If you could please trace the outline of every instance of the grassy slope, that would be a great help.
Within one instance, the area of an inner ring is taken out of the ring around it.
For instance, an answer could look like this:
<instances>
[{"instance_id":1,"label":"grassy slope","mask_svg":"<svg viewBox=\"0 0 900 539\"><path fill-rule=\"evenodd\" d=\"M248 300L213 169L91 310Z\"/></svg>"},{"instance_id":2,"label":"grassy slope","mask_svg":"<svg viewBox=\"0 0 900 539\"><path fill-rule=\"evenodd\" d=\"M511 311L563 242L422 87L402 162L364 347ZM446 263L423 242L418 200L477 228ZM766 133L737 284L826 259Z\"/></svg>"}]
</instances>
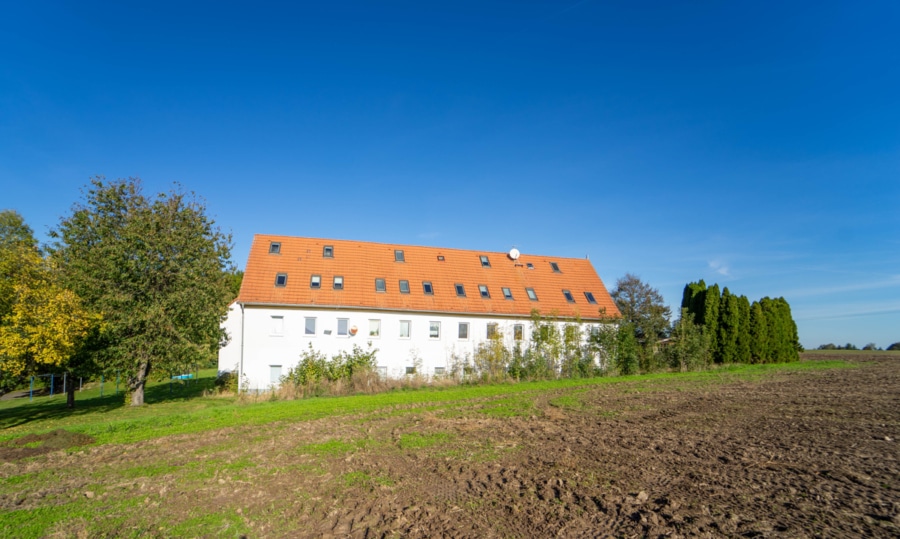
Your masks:
<instances>
[{"instance_id":1,"label":"grassy slope","mask_svg":"<svg viewBox=\"0 0 900 539\"><path fill-rule=\"evenodd\" d=\"M711 382L758 377L772 371L844 367L850 365L841 361L817 361L778 365L736 365L698 373L669 373L638 376L549 381L397 391L384 394L313 398L307 400L242 403L233 397L201 396L203 390L212 387L213 371L202 371L199 380L188 386L173 385L171 389L167 382L157 383L148 388L146 406L138 408L125 406L123 395L110 395L109 383L102 398L98 387L91 387L78 394L77 409L73 412L66 410L63 396L41 397L0 402L0 442L31 433L41 433L60 428L93 436L97 444L126 443L178 434L199 432L234 426L261 424L279 421L302 421L337 415L368 413L392 407L416 405L447 405L465 400L511 397L516 395L582 386L631 382L648 383L662 383L672 378L706 380Z\"/></svg>"}]
</instances>

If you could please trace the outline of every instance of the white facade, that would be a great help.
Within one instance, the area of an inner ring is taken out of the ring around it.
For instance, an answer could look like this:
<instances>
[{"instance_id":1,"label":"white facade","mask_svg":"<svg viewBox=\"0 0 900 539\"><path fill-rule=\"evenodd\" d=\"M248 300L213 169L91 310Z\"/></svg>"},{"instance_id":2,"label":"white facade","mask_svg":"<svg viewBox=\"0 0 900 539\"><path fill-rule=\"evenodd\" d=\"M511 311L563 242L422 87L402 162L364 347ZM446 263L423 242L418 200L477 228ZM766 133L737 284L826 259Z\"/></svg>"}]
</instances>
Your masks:
<instances>
[{"instance_id":1,"label":"white facade","mask_svg":"<svg viewBox=\"0 0 900 539\"><path fill-rule=\"evenodd\" d=\"M330 358L342 351L351 351L354 344L366 350L369 344L377 350L376 363L382 375L397 378L409 373L408 369L417 367L417 373L429 376L442 373L442 369L449 371L455 355L459 359L472 356L478 344L487 340L490 324L501 333L505 345L511 350L519 340L524 351L531 337L531 319L508 317L502 318L473 315L375 310L264 306L233 303L229 309L228 317L223 325L230 338L219 354L219 371L239 372L249 390L264 390L277 384L278 377L288 373L300 360L301 353L312 347Z\"/></svg>"}]
</instances>

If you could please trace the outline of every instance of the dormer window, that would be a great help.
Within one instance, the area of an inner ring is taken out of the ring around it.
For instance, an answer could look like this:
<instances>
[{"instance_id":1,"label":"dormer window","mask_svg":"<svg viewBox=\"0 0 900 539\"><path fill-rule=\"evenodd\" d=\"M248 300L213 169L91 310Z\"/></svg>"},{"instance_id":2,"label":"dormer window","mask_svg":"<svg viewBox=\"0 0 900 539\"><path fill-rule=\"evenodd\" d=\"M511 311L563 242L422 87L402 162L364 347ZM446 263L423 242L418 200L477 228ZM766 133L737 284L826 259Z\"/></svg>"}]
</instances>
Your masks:
<instances>
[{"instance_id":1,"label":"dormer window","mask_svg":"<svg viewBox=\"0 0 900 539\"><path fill-rule=\"evenodd\" d=\"M491 266L488 256L484 255L481 255L480 258L481 266L484 268L490 268Z\"/></svg>"},{"instance_id":2,"label":"dormer window","mask_svg":"<svg viewBox=\"0 0 900 539\"><path fill-rule=\"evenodd\" d=\"M569 290L562 290L564 296L569 303L575 303L574 297L573 296Z\"/></svg>"},{"instance_id":3,"label":"dormer window","mask_svg":"<svg viewBox=\"0 0 900 539\"><path fill-rule=\"evenodd\" d=\"M336 290L342 290L343 288L344 283L343 278L342 276L334 276L333 281L333 289Z\"/></svg>"},{"instance_id":4,"label":"dormer window","mask_svg":"<svg viewBox=\"0 0 900 539\"><path fill-rule=\"evenodd\" d=\"M334 256L334 250L333 246L324 246L323 249L323 258L333 258Z\"/></svg>"},{"instance_id":5,"label":"dormer window","mask_svg":"<svg viewBox=\"0 0 900 539\"><path fill-rule=\"evenodd\" d=\"M589 304L597 304L597 302L594 296L591 292L584 292L584 294Z\"/></svg>"},{"instance_id":6,"label":"dormer window","mask_svg":"<svg viewBox=\"0 0 900 539\"><path fill-rule=\"evenodd\" d=\"M311 275L310 284L310 288L313 289L320 289L321 287L321 276L319 275Z\"/></svg>"},{"instance_id":7,"label":"dormer window","mask_svg":"<svg viewBox=\"0 0 900 539\"><path fill-rule=\"evenodd\" d=\"M278 273L276 276L275 282L275 286L278 287L284 287L286 286L287 278L287 274L285 273Z\"/></svg>"},{"instance_id":8,"label":"dormer window","mask_svg":"<svg viewBox=\"0 0 900 539\"><path fill-rule=\"evenodd\" d=\"M455 284L456 295L459 297L466 297L465 288L464 290L464 285L459 283Z\"/></svg>"},{"instance_id":9,"label":"dormer window","mask_svg":"<svg viewBox=\"0 0 900 539\"><path fill-rule=\"evenodd\" d=\"M538 301L538 299L535 292L533 288L526 288L526 292L528 296L528 298L532 301Z\"/></svg>"},{"instance_id":10,"label":"dormer window","mask_svg":"<svg viewBox=\"0 0 900 539\"><path fill-rule=\"evenodd\" d=\"M395 258L395 262L405 262L405 258L404 251L402 250L395 250L394 252Z\"/></svg>"},{"instance_id":11,"label":"dormer window","mask_svg":"<svg viewBox=\"0 0 900 539\"><path fill-rule=\"evenodd\" d=\"M423 293L426 295L432 295L434 294L433 290L433 286L431 282L423 282Z\"/></svg>"},{"instance_id":12,"label":"dormer window","mask_svg":"<svg viewBox=\"0 0 900 539\"><path fill-rule=\"evenodd\" d=\"M485 285L480 285L478 286L480 295L482 299L490 299L490 294L487 286Z\"/></svg>"},{"instance_id":13,"label":"dormer window","mask_svg":"<svg viewBox=\"0 0 900 539\"><path fill-rule=\"evenodd\" d=\"M534 267L533 263L527 263L526 265L527 269L532 270L534 269Z\"/></svg>"},{"instance_id":14,"label":"dormer window","mask_svg":"<svg viewBox=\"0 0 900 539\"><path fill-rule=\"evenodd\" d=\"M550 265L554 273L561 273L561 271L557 263L555 262L550 262Z\"/></svg>"},{"instance_id":15,"label":"dormer window","mask_svg":"<svg viewBox=\"0 0 900 539\"><path fill-rule=\"evenodd\" d=\"M375 288L376 292L386 292L386 282L384 278L376 278L375 281Z\"/></svg>"},{"instance_id":16,"label":"dormer window","mask_svg":"<svg viewBox=\"0 0 900 539\"><path fill-rule=\"evenodd\" d=\"M269 254L280 254L281 244L280 242L271 242L269 248Z\"/></svg>"},{"instance_id":17,"label":"dormer window","mask_svg":"<svg viewBox=\"0 0 900 539\"><path fill-rule=\"evenodd\" d=\"M403 294L409 294L410 292L409 281L407 280L401 280L399 281L399 285L400 293Z\"/></svg>"}]
</instances>

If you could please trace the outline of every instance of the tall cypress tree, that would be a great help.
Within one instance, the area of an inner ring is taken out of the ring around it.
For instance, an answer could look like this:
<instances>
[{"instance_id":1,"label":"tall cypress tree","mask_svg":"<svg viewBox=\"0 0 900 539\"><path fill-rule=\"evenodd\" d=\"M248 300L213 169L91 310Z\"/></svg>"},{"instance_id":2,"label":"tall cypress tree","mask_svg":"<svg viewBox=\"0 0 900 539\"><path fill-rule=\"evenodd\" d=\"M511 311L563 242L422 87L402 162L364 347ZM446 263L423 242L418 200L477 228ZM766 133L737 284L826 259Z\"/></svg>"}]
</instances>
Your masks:
<instances>
[{"instance_id":1,"label":"tall cypress tree","mask_svg":"<svg viewBox=\"0 0 900 539\"><path fill-rule=\"evenodd\" d=\"M737 353L737 338L739 327L739 309L738 298L732 294L726 286L720 299L717 333L718 353L715 358L718 363L732 363L736 361Z\"/></svg>"},{"instance_id":2,"label":"tall cypress tree","mask_svg":"<svg viewBox=\"0 0 900 539\"><path fill-rule=\"evenodd\" d=\"M743 295L738 298L738 306L739 320L736 343L736 357L734 361L742 363L750 363L751 359L750 342L751 344L750 327L750 302L746 296Z\"/></svg>"},{"instance_id":3,"label":"tall cypress tree","mask_svg":"<svg viewBox=\"0 0 900 539\"><path fill-rule=\"evenodd\" d=\"M761 305L759 302L754 301L751 306L749 318L750 354L752 363L764 363L768 361L768 327L766 317Z\"/></svg>"},{"instance_id":4,"label":"tall cypress tree","mask_svg":"<svg viewBox=\"0 0 900 539\"><path fill-rule=\"evenodd\" d=\"M712 356L717 362L721 362L719 351L718 326L720 303L720 290L717 283L707 288L703 296L703 320L702 325L705 327L710 340L710 351Z\"/></svg>"},{"instance_id":5,"label":"tall cypress tree","mask_svg":"<svg viewBox=\"0 0 900 539\"><path fill-rule=\"evenodd\" d=\"M688 309L688 312L693 315L694 323L699 325L703 325L703 321L704 307L703 303L706 290L706 285L702 278L699 282L687 284L684 289L682 303L681 307Z\"/></svg>"}]
</instances>

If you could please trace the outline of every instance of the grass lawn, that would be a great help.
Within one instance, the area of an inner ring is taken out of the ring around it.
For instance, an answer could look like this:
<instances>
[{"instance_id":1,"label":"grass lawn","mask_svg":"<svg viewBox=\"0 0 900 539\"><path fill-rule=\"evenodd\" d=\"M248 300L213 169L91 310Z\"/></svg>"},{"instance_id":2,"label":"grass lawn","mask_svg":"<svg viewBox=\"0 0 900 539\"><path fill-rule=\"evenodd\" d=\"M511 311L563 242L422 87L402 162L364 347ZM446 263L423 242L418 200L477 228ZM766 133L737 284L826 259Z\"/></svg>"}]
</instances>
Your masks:
<instances>
[{"instance_id":1,"label":"grass lawn","mask_svg":"<svg viewBox=\"0 0 900 539\"><path fill-rule=\"evenodd\" d=\"M467 385L338 397L322 397L300 400L247 403L230 396L203 396L204 391L212 389L216 371L212 369L200 371L199 378L188 383L155 382L146 388L146 404L142 407L126 406L123 392L115 395L114 384L105 384L103 397L96 382L76 394L76 410L67 410L64 395L47 396L0 401L0 443L29 434L39 434L61 429L94 437L96 444L126 443L179 434L200 432L228 427L269 423L279 421L303 421L338 415L363 414L404 406L447 406L472 399L499 399L493 413L497 415L524 413L514 396L584 386L628 383L636 386L634 391L651 390L653 385L677 379L714 383L756 378L775 371L852 367L850 363L839 361L802 361L795 364L730 365L703 372L674 373L583 379L571 379L487 385Z\"/></svg>"}]
</instances>

